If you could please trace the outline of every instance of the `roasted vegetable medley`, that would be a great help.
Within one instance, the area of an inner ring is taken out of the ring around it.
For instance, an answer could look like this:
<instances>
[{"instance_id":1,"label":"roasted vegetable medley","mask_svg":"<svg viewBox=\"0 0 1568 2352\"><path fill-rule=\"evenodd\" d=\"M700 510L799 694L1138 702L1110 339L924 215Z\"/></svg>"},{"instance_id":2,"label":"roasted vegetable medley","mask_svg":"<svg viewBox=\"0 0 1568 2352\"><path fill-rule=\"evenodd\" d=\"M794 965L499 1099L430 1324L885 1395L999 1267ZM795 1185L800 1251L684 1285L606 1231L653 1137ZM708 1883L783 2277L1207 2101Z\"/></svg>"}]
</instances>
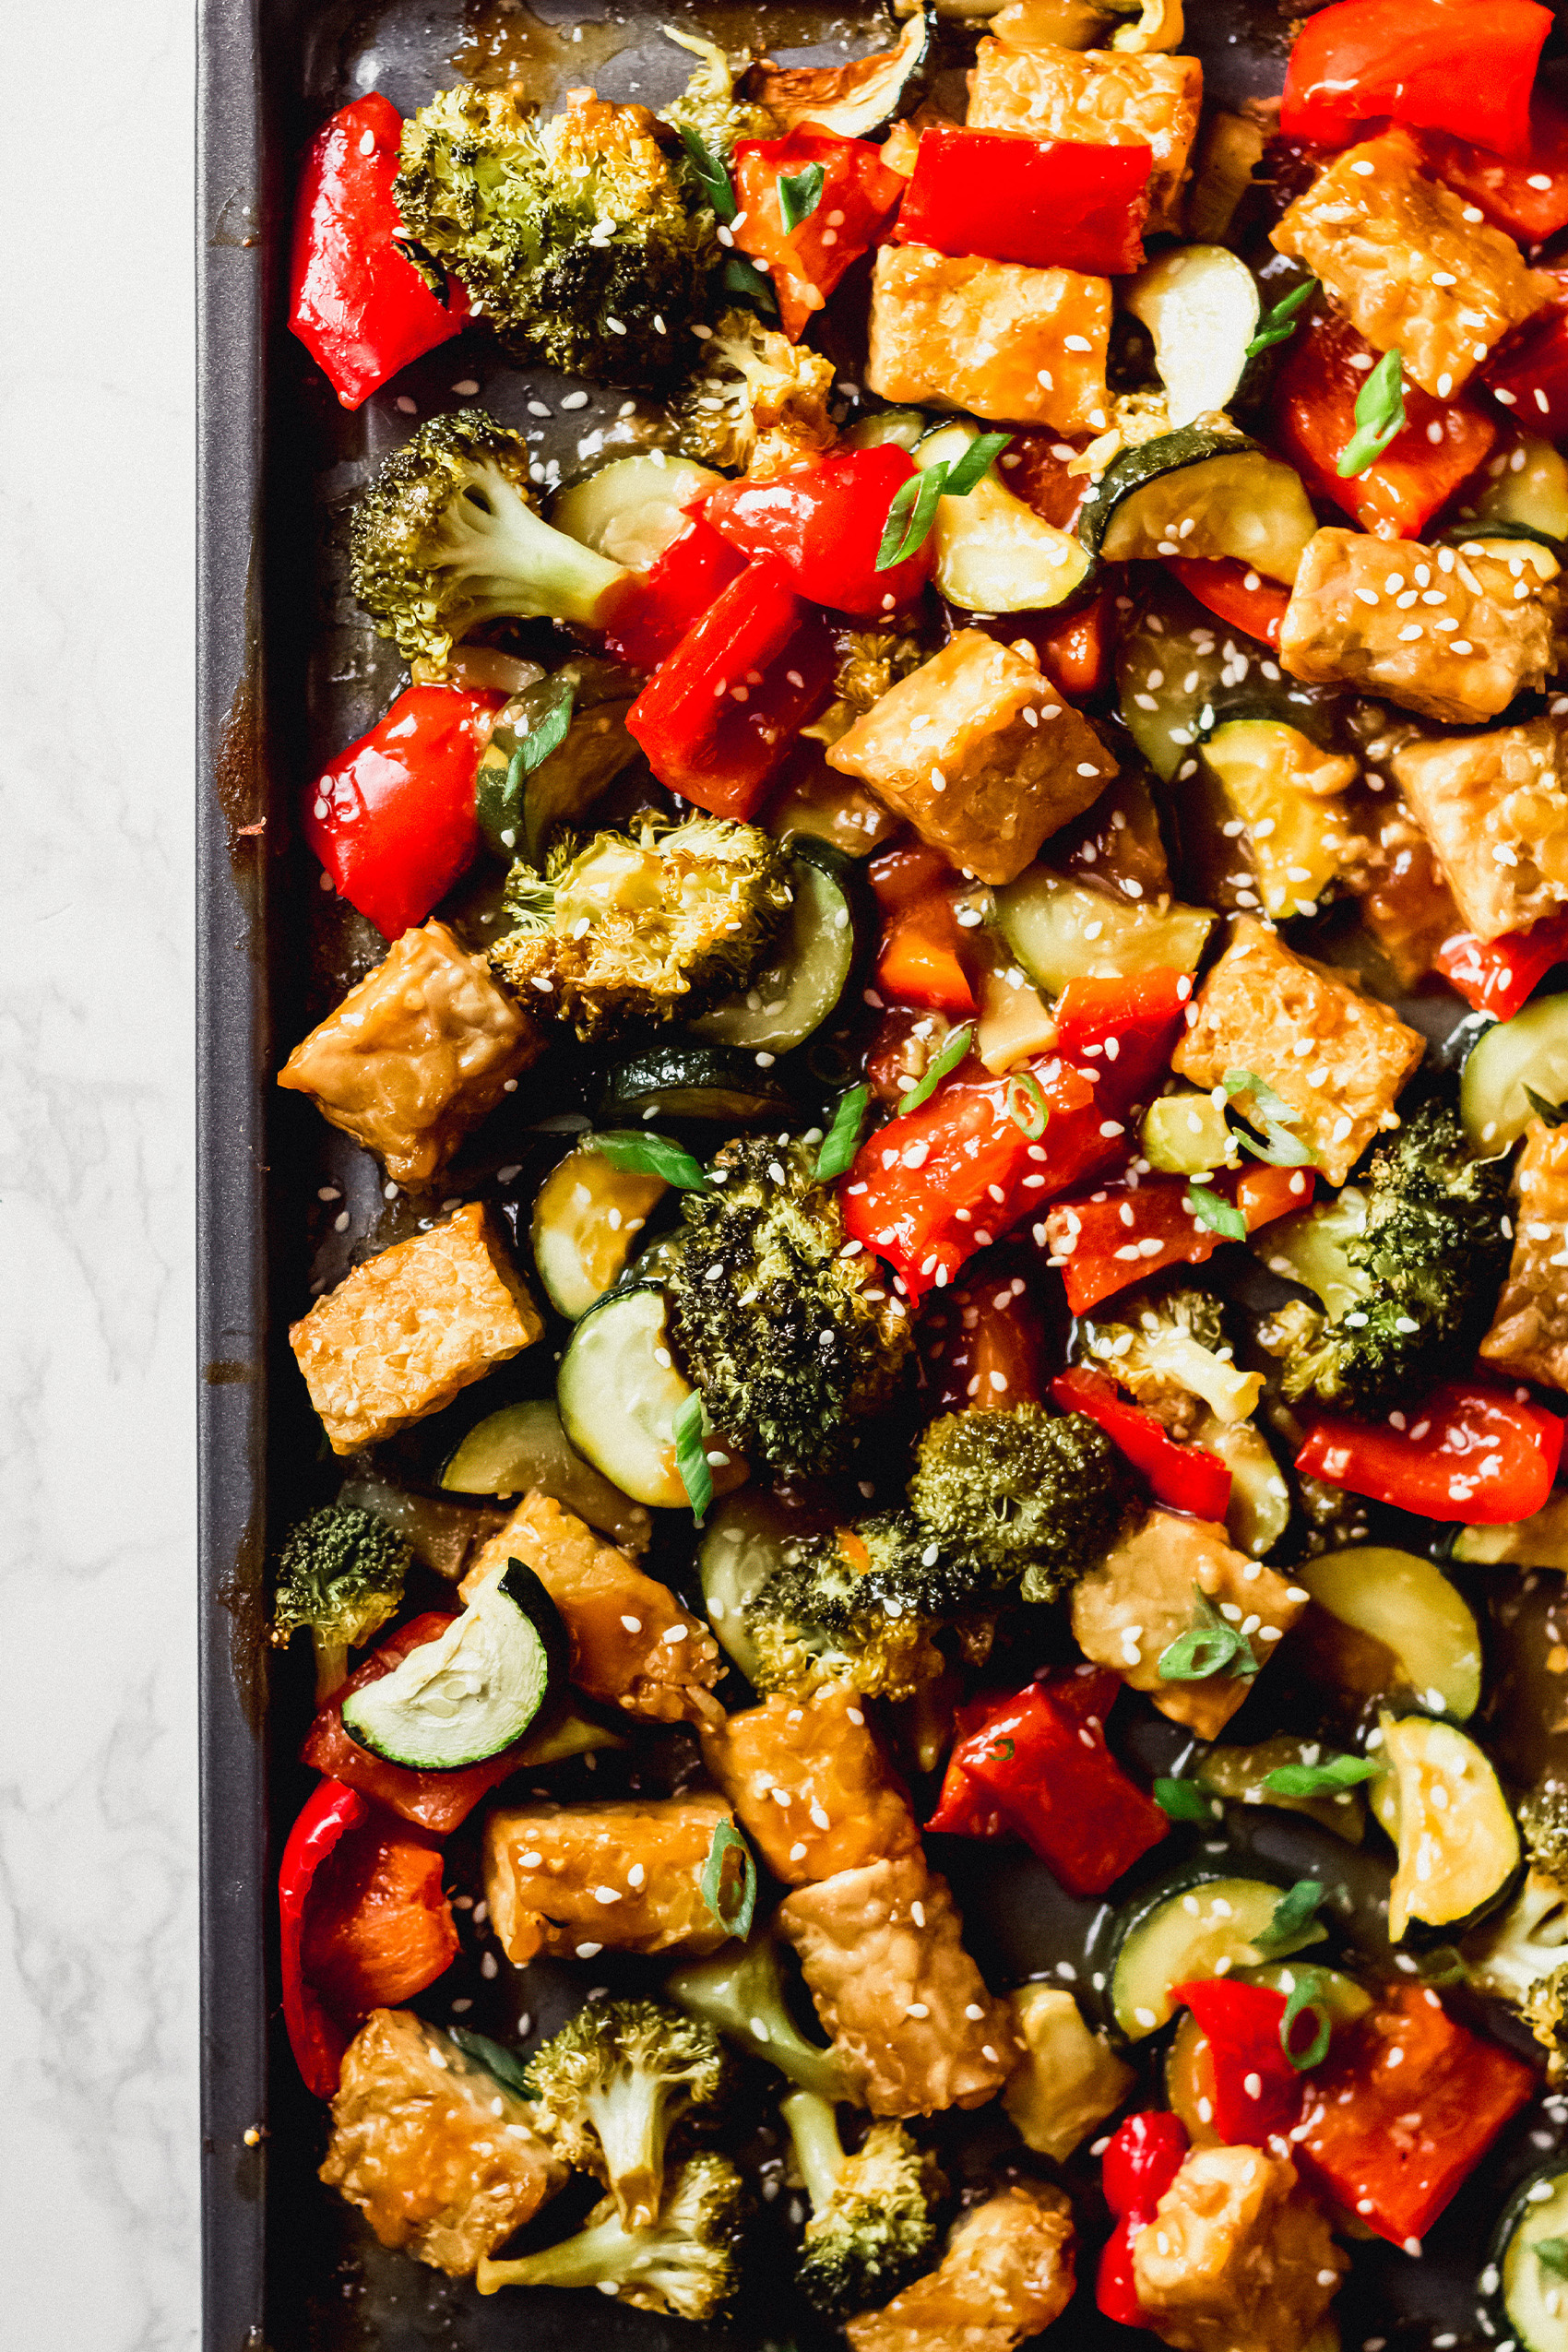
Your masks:
<instances>
[{"instance_id":1,"label":"roasted vegetable medley","mask_svg":"<svg viewBox=\"0 0 1568 2352\"><path fill-rule=\"evenodd\" d=\"M300 180L290 321L345 409L374 398L397 445L358 478L334 575L410 669L389 708L308 786L300 829L318 943L279 1117L294 1164L331 1167L292 1330L301 1515L271 1535L273 1640L295 1647L307 1797L279 1883L283 2019L321 2128L314 2162L380 2240L529 2322L540 2290L586 2288L756 2345L977 2352L1144 2332L1183 2352L1333 2352L1339 2344L1568 2352L1568 1502L1558 1483L1568 1372L1568 48L1537 0L1336 0L1295 26L1279 92L1229 112L1206 90L1179 0L1009 0L968 18L941 5L877 21L838 65L790 65L679 30L665 107L489 80L432 91L406 121L373 89L317 131ZM448 406L386 387L460 334Z\"/></svg>"}]
</instances>

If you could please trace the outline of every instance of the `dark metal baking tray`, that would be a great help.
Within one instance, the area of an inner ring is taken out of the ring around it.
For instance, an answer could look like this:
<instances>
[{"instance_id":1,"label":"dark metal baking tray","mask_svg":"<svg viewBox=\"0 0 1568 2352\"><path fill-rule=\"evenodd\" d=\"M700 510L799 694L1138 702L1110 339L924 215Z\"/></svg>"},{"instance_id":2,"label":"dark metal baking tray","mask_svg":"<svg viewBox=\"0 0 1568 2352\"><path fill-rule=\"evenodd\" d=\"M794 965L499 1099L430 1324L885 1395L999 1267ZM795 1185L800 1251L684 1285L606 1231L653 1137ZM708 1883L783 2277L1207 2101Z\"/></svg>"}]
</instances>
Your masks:
<instances>
[{"instance_id":1,"label":"dark metal baking tray","mask_svg":"<svg viewBox=\"0 0 1568 2352\"><path fill-rule=\"evenodd\" d=\"M569 1L339 0L201 0L200 244L199 1081L204 2302L206 2352L485 2352L506 2343L562 2352L584 2332L627 2352L828 2340L819 2329L779 2326L766 2274L738 2324L720 2338L586 2296L474 2297L471 2290L376 2247L350 2211L315 2181L324 2116L300 2087L279 2029L271 1888L281 1841L308 1782L293 1760L310 1705L305 1668L267 1648L264 1567L269 1533L332 1489L286 1341L287 1323L359 1256L409 1231L410 1205L384 1201L375 1167L270 1082L284 1051L379 950L366 926L318 893L291 816L307 774L380 715L400 675L397 657L367 631L340 582L343 505L373 461L462 385L570 467L586 434L624 430L618 394L564 411L561 380L519 375L472 335L430 355L349 418L281 324L293 171L303 142L332 110L373 84L407 113L453 79L528 74L538 96L589 79L607 96L664 102L684 81L684 60L657 30L670 19L798 60L826 61L872 46L885 22L870 10L653 0L585 18ZM1440 2243L1420 2265L1380 2246L1366 2250L1339 2307L1348 2348L1373 2332L1402 2349L1477 2343L1472 2288L1480 2233L1504 2186L1541 2148L1539 2111L1528 2115L1445 2217ZM944 1854L980 1960L1006 1978L1082 1966L1094 1907L1066 1902L1039 1865L949 1843ZM1213 90L1229 103L1278 89L1288 33L1271 1L1199 0L1189 27ZM505 1201L542 1139L519 1126L490 1137L453 1188ZM1054 2334L1065 2352L1122 2341L1082 2294ZM1285 1816L1253 1833L1259 1854L1288 1869L1312 1858ZM985 2116L962 2123L964 2168L996 2161L1004 2138ZM567 1981L532 1970L525 1998L548 2023L568 2002ZM576 1110L569 1062L545 1111ZM531 396L554 412L542 426L525 411ZM472 1950L463 1984L484 1995Z\"/></svg>"}]
</instances>

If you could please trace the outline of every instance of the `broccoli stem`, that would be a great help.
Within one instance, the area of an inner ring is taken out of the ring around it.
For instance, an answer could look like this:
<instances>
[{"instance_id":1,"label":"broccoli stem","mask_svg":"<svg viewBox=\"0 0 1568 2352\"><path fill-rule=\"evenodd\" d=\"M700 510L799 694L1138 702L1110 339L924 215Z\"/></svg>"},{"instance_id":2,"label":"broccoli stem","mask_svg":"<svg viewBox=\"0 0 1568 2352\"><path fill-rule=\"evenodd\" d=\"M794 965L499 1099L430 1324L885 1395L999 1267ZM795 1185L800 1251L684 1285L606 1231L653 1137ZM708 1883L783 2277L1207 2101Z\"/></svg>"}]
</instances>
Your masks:
<instances>
[{"instance_id":1,"label":"broccoli stem","mask_svg":"<svg viewBox=\"0 0 1568 2352\"><path fill-rule=\"evenodd\" d=\"M675 1970L666 1981L665 1993L677 2006L709 2024L755 2056L766 2056L793 2085L830 2100L848 2096L840 2062L833 2051L809 2042L798 2030L787 2008L778 1954L770 1939L763 1933L733 1957L728 1952Z\"/></svg>"},{"instance_id":2,"label":"broccoli stem","mask_svg":"<svg viewBox=\"0 0 1568 2352\"><path fill-rule=\"evenodd\" d=\"M312 1633L315 1664L315 1701L318 1708L326 1704L342 1686L349 1677L349 1644L313 1625Z\"/></svg>"},{"instance_id":3,"label":"broccoli stem","mask_svg":"<svg viewBox=\"0 0 1568 2352\"><path fill-rule=\"evenodd\" d=\"M640 2069L625 2071L588 2099L587 2108L603 2149L608 2182L616 2201L621 2220L628 2229L647 2227L657 2218L663 2181L669 2105L661 2080Z\"/></svg>"},{"instance_id":4,"label":"broccoli stem","mask_svg":"<svg viewBox=\"0 0 1568 2352\"><path fill-rule=\"evenodd\" d=\"M807 2091L795 2091L780 2103L780 2113L789 2129L796 2158L805 2184L814 2212L820 2212L831 2195L846 2158L838 2131L835 2105Z\"/></svg>"},{"instance_id":5,"label":"broccoli stem","mask_svg":"<svg viewBox=\"0 0 1568 2352\"><path fill-rule=\"evenodd\" d=\"M608 2280L621 2283L635 2276L652 2246L647 2233L629 2230L616 2214L540 2252L504 2262L481 2259L475 2279L480 2294L490 2295L505 2286L592 2287Z\"/></svg>"},{"instance_id":6,"label":"broccoli stem","mask_svg":"<svg viewBox=\"0 0 1568 2352\"><path fill-rule=\"evenodd\" d=\"M499 468L485 466L462 496L454 501L448 526L462 560L471 573L470 591L489 600L494 611L521 618L544 617L602 627L630 575L621 566L542 521Z\"/></svg>"}]
</instances>

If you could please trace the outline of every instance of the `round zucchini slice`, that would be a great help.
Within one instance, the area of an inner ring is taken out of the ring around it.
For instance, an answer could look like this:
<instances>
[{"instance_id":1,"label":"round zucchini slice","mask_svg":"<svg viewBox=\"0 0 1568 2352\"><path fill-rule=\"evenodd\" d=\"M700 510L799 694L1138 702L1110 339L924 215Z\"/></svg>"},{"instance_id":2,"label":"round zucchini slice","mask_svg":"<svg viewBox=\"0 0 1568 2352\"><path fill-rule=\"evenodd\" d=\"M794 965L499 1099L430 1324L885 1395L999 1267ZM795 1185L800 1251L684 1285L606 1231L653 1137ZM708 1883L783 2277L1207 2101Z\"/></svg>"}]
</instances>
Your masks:
<instances>
[{"instance_id":1,"label":"round zucchini slice","mask_svg":"<svg viewBox=\"0 0 1568 2352\"><path fill-rule=\"evenodd\" d=\"M576 658L513 697L499 713L476 775L476 814L488 849L494 857L509 861L518 855L540 866L556 831L583 819L618 775L641 754L624 722L636 682L618 665L586 657ZM547 729L560 737L532 768L524 766Z\"/></svg>"},{"instance_id":2,"label":"round zucchini slice","mask_svg":"<svg viewBox=\"0 0 1568 2352\"><path fill-rule=\"evenodd\" d=\"M627 1550L639 1553L648 1547L652 1524L648 1510L632 1503L569 1444L554 1402L537 1398L503 1407L477 1424L459 1443L443 1473L442 1487L454 1491L505 1497L537 1491L550 1496Z\"/></svg>"},{"instance_id":3,"label":"round zucchini slice","mask_svg":"<svg viewBox=\"0 0 1568 2352\"><path fill-rule=\"evenodd\" d=\"M730 1499L714 1516L704 1538L697 1562L706 1610L717 1638L741 1672L754 1679L757 1655L745 1626L745 1609L752 1597L784 1561L786 1552L800 1534L799 1523L772 1494L744 1491Z\"/></svg>"},{"instance_id":4,"label":"round zucchini slice","mask_svg":"<svg viewBox=\"0 0 1568 2352\"><path fill-rule=\"evenodd\" d=\"M888 408L861 418L843 431L838 445L844 448L868 449L890 444L912 452L930 429L930 420L922 410L911 408Z\"/></svg>"},{"instance_id":5,"label":"round zucchini slice","mask_svg":"<svg viewBox=\"0 0 1568 2352\"><path fill-rule=\"evenodd\" d=\"M457 1770L484 1762L514 1745L566 1682L568 1639L554 1603L533 1571L514 1559L499 1575L485 1578L464 1611L436 1638L410 1651L392 1671L351 1693L341 1708L344 1728L361 1745L393 1764L422 1771Z\"/></svg>"},{"instance_id":6,"label":"round zucchini slice","mask_svg":"<svg viewBox=\"0 0 1568 2352\"><path fill-rule=\"evenodd\" d=\"M801 1044L829 1018L842 999L862 944L869 944L869 923L858 918L862 892L850 861L824 842L798 837L793 846L791 882L794 894L788 930L768 964L754 976L747 989L690 1023L692 1035L732 1048L781 1054Z\"/></svg>"},{"instance_id":7,"label":"round zucchini slice","mask_svg":"<svg viewBox=\"0 0 1568 2352\"><path fill-rule=\"evenodd\" d=\"M552 526L566 536L635 572L649 568L687 525L689 505L720 484L724 477L691 459L660 451L612 458L558 493L549 516Z\"/></svg>"},{"instance_id":8,"label":"round zucchini slice","mask_svg":"<svg viewBox=\"0 0 1568 2352\"><path fill-rule=\"evenodd\" d=\"M1109 1978L1109 2002L1115 2024L1129 2040L1140 2040L1167 2024L1175 2012L1174 1990L1181 1984L1257 1966L1324 1939L1325 1930L1313 1918L1285 1944L1264 1951L1255 1941L1268 1932L1283 1897L1283 1889L1265 1881L1198 1872L1158 1883L1131 1906L1119 1928Z\"/></svg>"},{"instance_id":9,"label":"round zucchini slice","mask_svg":"<svg viewBox=\"0 0 1568 2352\"><path fill-rule=\"evenodd\" d=\"M535 1201L531 1235L536 1265L548 1296L560 1313L576 1322L622 1278L651 1209L670 1188L663 1177L618 1168L588 1138L565 1157L546 1179Z\"/></svg>"},{"instance_id":10,"label":"round zucchini slice","mask_svg":"<svg viewBox=\"0 0 1568 2352\"><path fill-rule=\"evenodd\" d=\"M1550 542L1568 540L1568 461L1550 441L1526 434L1511 452L1502 472L1490 481L1476 503L1478 518L1487 528L1479 534L1484 537L1501 521L1526 526Z\"/></svg>"},{"instance_id":11,"label":"round zucchini slice","mask_svg":"<svg viewBox=\"0 0 1568 2352\"><path fill-rule=\"evenodd\" d=\"M967 611L990 614L1055 608L1066 602L1085 587L1094 567L1092 555L1077 537L1052 525L1004 486L994 463L966 495L939 499L935 517L936 586L948 602ZM939 463L956 464L978 437L977 428L958 423L942 427L923 440L912 454L922 473Z\"/></svg>"},{"instance_id":12,"label":"round zucchini slice","mask_svg":"<svg viewBox=\"0 0 1568 2352\"><path fill-rule=\"evenodd\" d=\"M1519 2352L1568 2352L1568 2170L1560 2158L1536 2171L1515 2190L1500 2218L1480 2285L1490 2302L1497 2336L1515 2343Z\"/></svg>"},{"instance_id":13,"label":"round zucchini slice","mask_svg":"<svg viewBox=\"0 0 1568 2352\"><path fill-rule=\"evenodd\" d=\"M1483 1031L1465 1062L1460 1087L1460 1111L1468 1146L1478 1155L1491 1158L1509 1150L1537 1114L1525 1088L1554 1106L1568 1097L1568 992L1534 1001L1515 1016Z\"/></svg>"},{"instance_id":14,"label":"round zucchini slice","mask_svg":"<svg viewBox=\"0 0 1568 2352\"><path fill-rule=\"evenodd\" d=\"M1153 560L1170 554L1241 560L1273 579L1293 583L1305 548L1318 526L1296 471L1241 435L1189 426L1123 452L1085 496L1076 529L1089 552L1106 561Z\"/></svg>"},{"instance_id":15,"label":"round zucchini slice","mask_svg":"<svg viewBox=\"0 0 1568 2352\"><path fill-rule=\"evenodd\" d=\"M1391 1942L1399 1942L1412 1926L1455 1932L1477 1921L1502 1903L1518 1879L1523 1858L1518 1829L1489 1759L1477 1744L1451 1723L1414 1715L1397 1718L1386 1714L1379 1717L1387 1771L1369 1786L1372 1808L1380 1823L1396 1846L1398 1860L1389 1901L1388 1931Z\"/></svg>"},{"instance_id":16,"label":"round zucchini slice","mask_svg":"<svg viewBox=\"0 0 1568 2352\"><path fill-rule=\"evenodd\" d=\"M1432 1562L1389 1547L1366 1546L1328 1553L1292 1568L1290 1574L1331 1617L1389 1651L1395 1667L1394 1687L1412 1693L1428 1711L1464 1722L1474 1713L1481 1696L1482 1645L1477 1620L1460 1592Z\"/></svg>"},{"instance_id":17,"label":"round zucchini slice","mask_svg":"<svg viewBox=\"0 0 1568 2352\"><path fill-rule=\"evenodd\" d=\"M1258 329L1260 300L1256 280L1243 261L1223 245L1194 244L1160 255L1137 273L1123 295L1123 306L1148 328L1154 342L1156 368L1166 389L1169 416L1173 429L1186 426L1202 414L1228 410L1247 366L1248 347Z\"/></svg>"},{"instance_id":18,"label":"round zucchini slice","mask_svg":"<svg viewBox=\"0 0 1568 2352\"><path fill-rule=\"evenodd\" d=\"M1037 865L993 894L993 920L1029 979L1054 996L1075 978L1124 978L1160 967L1194 971L1216 917L1210 910L1173 904L1159 911L1064 879Z\"/></svg>"},{"instance_id":19,"label":"round zucchini slice","mask_svg":"<svg viewBox=\"0 0 1568 2352\"><path fill-rule=\"evenodd\" d=\"M600 1123L611 1127L663 1118L713 1121L742 1125L790 1123L798 1109L790 1092L757 1063L755 1053L716 1044L656 1048L623 1064L612 1074L600 1107Z\"/></svg>"},{"instance_id":20,"label":"round zucchini slice","mask_svg":"<svg viewBox=\"0 0 1568 2352\"><path fill-rule=\"evenodd\" d=\"M612 1293L588 1313L576 1325L559 1368L557 1394L562 1423L570 1443L632 1500L655 1508L690 1508L677 1464L672 1425L682 1406L695 1392L674 1364L667 1324L665 1295L658 1286L637 1284ZM745 1462L715 1443L708 1451L715 1494L732 1491L749 1473Z\"/></svg>"}]
</instances>

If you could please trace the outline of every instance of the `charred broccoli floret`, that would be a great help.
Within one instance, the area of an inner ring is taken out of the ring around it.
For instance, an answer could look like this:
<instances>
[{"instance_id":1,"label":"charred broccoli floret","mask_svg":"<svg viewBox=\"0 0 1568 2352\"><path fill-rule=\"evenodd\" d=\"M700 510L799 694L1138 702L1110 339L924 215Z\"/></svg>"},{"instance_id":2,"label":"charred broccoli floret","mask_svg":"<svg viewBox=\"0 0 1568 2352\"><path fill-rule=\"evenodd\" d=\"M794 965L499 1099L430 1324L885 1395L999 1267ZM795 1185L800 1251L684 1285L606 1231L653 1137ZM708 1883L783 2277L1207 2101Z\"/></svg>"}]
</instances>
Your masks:
<instances>
[{"instance_id":1,"label":"charred broccoli floret","mask_svg":"<svg viewBox=\"0 0 1568 2352\"><path fill-rule=\"evenodd\" d=\"M752 51L742 52L739 60L732 60L719 44L698 34L666 26L664 35L698 59L684 92L661 112L660 119L684 133L690 129L718 159L727 164L738 141L744 139L766 140L778 137L778 124L768 108L736 97L735 83L754 60Z\"/></svg>"},{"instance_id":2,"label":"charred broccoli floret","mask_svg":"<svg viewBox=\"0 0 1568 2352\"><path fill-rule=\"evenodd\" d=\"M800 2091L783 2101L781 2110L812 2206L795 2281L807 2300L825 2316L845 2318L885 2302L922 2267L936 2239L934 2211L947 2186L933 2159L920 2150L899 2122L874 2122L859 2150L847 2156L839 2136L836 2109L831 2103Z\"/></svg>"},{"instance_id":3,"label":"charred broccoli floret","mask_svg":"<svg viewBox=\"0 0 1568 2352\"><path fill-rule=\"evenodd\" d=\"M708 999L743 985L769 944L791 895L786 851L754 826L699 815L672 826L661 818L643 817L630 833L598 833L584 846L566 838L552 852L543 875L520 861L512 867L504 899L517 925L491 950L491 962L537 1015L548 1006L587 1039L611 1033L627 1023L690 1016Z\"/></svg>"},{"instance_id":4,"label":"charred broccoli floret","mask_svg":"<svg viewBox=\"0 0 1568 2352\"><path fill-rule=\"evenodd\" d=\"M1417 1396L1455 1363L1467 1360L1490 1322L1511 1253L1502 1224L1509 1206L1504 1165L1468 1158L1458 1117L1449 1105L1431 1100L1408 1116L1398 1134L1373 1151L1363 1187L1347 1187L1335 1201L1270 1229L1261 1253L1270 1266L1315 1290L1326 1312L1309 1319L1298 1311L1260 1326L1260 1342L1282 1358L1285 1395L1369 1416Z\"/></svg>"},{"instance_id":5,"label":"charred broccoli floret","mask_svg":"<svg viewBox=\"0 0 1568 2352\"><path fill-rule=\"evenodd\" d=\"M846 1255L842 1214L834 1190L814 1177L814 1152L798 1142L742 1139L727 1144L712 1163L709 1190L683 1195L683 1217L664 1273L676 1341L714 1425L748 1455L785 1469L824 1472L847 1458L858 1422L890 1403L911 1344L910 1324L873 1257L862 1252Z\"/></svg>"},{"instance_id":6,"label":"charred broccoli floret","mask_svg":"<svg viewBox=\"0 0 1568 2352\"><path fill-rule=\"evenodd\" d=\"M1519 1814L1528 1864L1525 1879L1509 1907L1465 1946L1472 1984L1511 2004L1548 2054L1550 2078L1556 2083L1568 2077L1568 1793L1546 1789L1526 1800Z\"/></svg>"},{"instance_id":7,"label":"charred broccoli floret","mask_svg":"<svg viewBox=\"0 0 1568 2352\"><path fill-rule=\"evenodd\" d=\"M746 1628L757 1657L752 1680L763 1691L802 1688L822 1681L847 1682L864 1694L896 1700L910 1697L943 1670L944 1660L932 1636L952 1625L981 1650L988 1645L994 1584L972 1556L946 1551L910 1512L879 1514L829 1535L802 1538L752 1596L745 1608Z\"/></svg>"},{"instance_id":8,"label":"charred broccoli floret","mask_svg":"<svg viewBox=\"0 0 1568 2352\"><path fill-rule=\"evenodd\" d=\"M710 1957L681 1966L664 1982L665 1996L691 2015L707 2024L754 2055L767 2059L796 2086L829 2102L849 2096L835 2054L802 2036L789 2010L777 1941L766 1930L758 1930L744 1945L729 1944Z\"/></svg>"},{"instance_id":9,"label":"charred broccoli floret","mask_svg":"<svg viewBox=\"0 0 1568 2352\"><path fill-rule=\"evenodd\" d=\"M954 1555L970 1558L998 1589L1022 1578L1024 1598L1050 1600L1113 1544L1127 1517L1128 1501L1118 1452L1096 1422L1082 1414L1055 1415L1027 1402L1004 1410L972 1410L944 1416L931 1423L921 1440L908 1498L918 1523Z\"/></svg>"},{"instance_id":10,"label":"charred broccoli floret","mask_svg":"<svg viewBox=\"0 0 1568 2352\"><path fill-rule=\"evenodd\" d=\"M591 2002L530 2057L528 2080L538 2130L553 2143L566 2163L605 2180L626 2228L647 2227L658 2215L662 2198L667 2142L673 2127L692 2109L713 2108L722 2100L729 2069L714 2028L647 2000Z\"/></svg>"},{"instance_id":11,"label":"charred broccoli floret","mask_svg":"<svg viewBox=\"0 0 1568 2352\"><path fill-rule=\"evenodd\" d=\"M1134 1321L1085 1324L1086 1348L1097 1367L1107 1372L1140 1407L1156 1414L1179 1440L1190 1439L1206 1409L1225 1424L1243 1420L1255 1409L1263 1386L1262 1374L1242 1372L1235 1366L1225 1335L1221 1302L1210 1294L1194 1289L1176 1291L1136 1311Z\"/></svg>"},{"instance_id":12,"label":"charred broccoli floret","mask_svg":"<svg viewBox=\"0 0 1568 2352\"><path fill-rule=\"evenodd\" d=\"M829 360L765 326L749 311L732 308L721 316L711 338L702 343L698 371L676 396L673 406L683 449L704 462L756 475L769 472L832 445L837 431L827 411L835 369Z\"/></svg>"},{"instance_id":13,"label":"charred broccoli floret","mask_svg":"<svg viewBox=\"0 0 1568 2352\"><path fill-rule=\"evenodd\" d=\"M284 1647L300 1627L310 1627L315 1652L317 1705L330 1696L346 1679L348 1650L364 1645L398 1610L412 1553L410 1545L382 1519L358 1507L332 1503L315 1511L288 1532L279 1554L271 1640Z\"/></svg>"},{"instance_id":14,"label":"charred broccoli floret","mask_svg":"<svg viewBox=\"0 0 1568 2352\"><path fill-rule=\"evenodd\" d=\"M509 89L458 88L440 94L405 125L396 197L404 224L421 249L459 276L482 315L516 359L614 384L655 384L687 362L692 324L703 321L723 253L691 162L675 140L666 149L646 108L603 102L590 90L570 92L564 113L538 121Z\"/></svg>"},{"instance_id":15,"label":"charred broccoli floret","mask_svg":"<svg viewBox=\"0 0 1568 2352\"><path fill-rule=\"evenodd\" d=\"M592 627L603 625L628 576L624 568L543 522L529 504L528 451L523 439L477 409L432 419L385 462L355 508L350 538L352 589L382 635L394 638L402 653L444 669L455 643L492 619L546 617Z\"/></svg>"},{"instance_id":16,"label":"charred broccoli floret","mask_svg":"<svg viewBox=\"0 0 1568 2352\"><path fill-rule=\"evenodd\" d=\"M562 2287L614 2287L623 2303L694 2322L720 2318L739 2287L745 2196L741 2174L726 2158L706 2153L690 2158L674 2178L659 2220L648 2227L627 2228L611 2197L594 2206L581 2233L539 2252L505 2262L481 2257L474 2278L479 2293L486 2296L512 2285Z\"/></svg>"},{"instance_id":17,"label":"charred broccoli floret","mask_svg":"<svg viewBox=\"0 0 1568 2352\"><path fill-rule=\"evenodd\" d=\"M921 666L927 657L919 637L845 629L837 632L837 665L835 681L835 700L802 732L831 747L900 680Z\"/></svg>"}]
</instances>

